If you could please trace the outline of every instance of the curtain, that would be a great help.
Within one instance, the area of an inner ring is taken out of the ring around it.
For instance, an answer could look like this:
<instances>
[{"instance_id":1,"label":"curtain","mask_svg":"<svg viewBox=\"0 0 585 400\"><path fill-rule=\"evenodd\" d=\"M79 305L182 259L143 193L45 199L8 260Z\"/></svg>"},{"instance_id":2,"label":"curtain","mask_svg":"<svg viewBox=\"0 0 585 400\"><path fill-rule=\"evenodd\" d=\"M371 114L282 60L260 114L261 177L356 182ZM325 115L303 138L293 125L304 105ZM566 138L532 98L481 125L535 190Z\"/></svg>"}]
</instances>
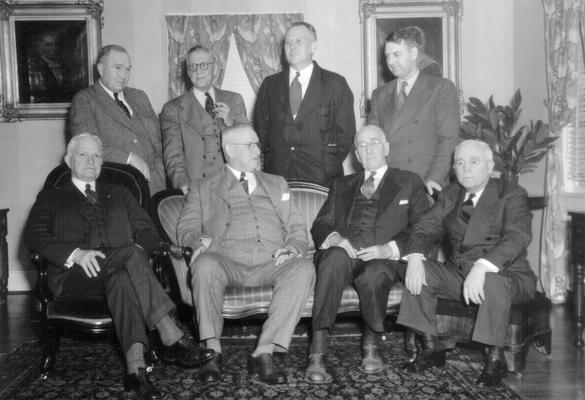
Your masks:
<instances>
[{"instance_id":1,"label":"curtain","mask_svg":"<svg viewBox=\"0 0 585 400\"><path fill-rule=\"evenodd\" d=\"M583 0L542 0L544 5L545 23L545 48L549 120L551 128L551 135L559 136L568 123L574 120L578 102L577 83L580 58L582 56L579 29L580 14L583 10ZM554 303L566 302L567 290L570 286L567 253L567 217L566 202L562 192L562 150L558 140L548 155L547 181L546 190L549 201L545 221L545 248L541 255L542 266L541 279L545 291Z\"/></svg>"},{"instance_id":2,"label":"curtain","mask_svg":"<svg viewBox=\"0 0 585 400\"><path fill-rule=\"evenodd\" d=\"M220 87L224 76L231 36L234 35L236 44L242 64L252 88L256 93L264 77L282 70L282 46L285 32L292 22L302 19L302 14L252 14L248 15L214 15L200 16L166 15L168 34L169 98L177 97L184 92L189 81L184 66L184 57L189 48L195 45L201 45L213 51L219 64L219 70L213 82L215 86Z\"/></svg>"}]
</instances>

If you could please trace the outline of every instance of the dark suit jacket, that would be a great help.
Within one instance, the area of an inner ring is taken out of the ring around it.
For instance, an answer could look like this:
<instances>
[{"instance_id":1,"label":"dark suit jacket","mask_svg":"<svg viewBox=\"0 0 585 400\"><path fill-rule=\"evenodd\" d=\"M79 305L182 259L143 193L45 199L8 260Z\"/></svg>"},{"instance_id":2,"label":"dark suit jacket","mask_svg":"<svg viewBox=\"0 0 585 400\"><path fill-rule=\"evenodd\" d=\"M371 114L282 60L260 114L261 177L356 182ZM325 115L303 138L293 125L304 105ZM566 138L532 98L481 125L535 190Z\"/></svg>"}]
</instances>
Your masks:
<instances>
[{"instance_id":1,"label":"dark suit jacket","mask_svg":"<svg viewBox=\"0 0 585 400\"><path fill-rule=\"evenodd\" d=\"M484 258L498 267L503 274L514 274L520 278L526 290L534 292L536 278L526 259L527 248L531 240L531 225L532 215L528 208L526 191L518 185L506 185L503 181L491 178L482 195L476 205L466 228L459 217L466 190L457 183L451 184L440 193L437 201L431 210L416 224L410 237L405 254L414 253L427 253L443 235L447 235L451 247L447 262L457 268L462 276L466 276L478 258Z\"/></svg>"},{"instance_id":2,"label":"dark suit jacket","mask_svg":"<svg viewBox=\"0 0 585 400\"><path fill-rule=\"evenodd\" d=\"M425 180L430 179L444 186L448 183L448 178L454 149L459 140L460 120L459 103L456 89L452 82L440 77L429 75L421 71L411 90L403 107L399 112L395 112L396 79L380 87L373 92L370 111L366 123L382 127L390 145L388 160L390 166L415 172Z\"/></svg>"},{"instance_id":3,"label":"dark suit jacket","mask_svg":"<svg viewBox=\"0 0 585 400\"><path fill-rule=\"evenodd\" d=\"M345 79L338 74L322 69L314 61L314 69L308 86L295 119L292 116L289 99L289 69L267 77L259 89L254 111L254 126L262 145L264 171L283 176L287 179L301 179L326 185L332 178L343 176L342 163L350 150L356 130L353 106L353 95Z\"/></svg>"},{"instance_id":4,"label":"dark suit jacket","mask_svg":"<svg viewBox=\"0 0 585 400\"><path fill-rule=\"evenodd\" d=\"M380 200L375 222L374 233L376 244L385 244L392 240L396 241L401 254L411 228L422 216L428 207L428 201L422 179L412 172L389 168L379 187ZM315 220L311 230L316 248L320 247L326 238L335 231L343 236L347 235L352 216L354 202L358 195L365 175L361 172L339 178L333 181L328 197Z\"/></svg>"},{"instance_id":5,"label":"dark suit jacket","mask_svg":"<svg viewBox=\"0 0 585 400\"><path fill-rule=\"evenodd\" d=\"M104 160L126 164L130 151L143 158L149 167L150 177L149 187L152 194L164 189L166 185L163 163L161 138L159 122L147 96L143 91L127 87L123 91L125 99L130 105L134 113L133 117L129 118L123 110L119 107L98 82L76 94L72 101L70 113L70 134L74 135L85 132L89 132L100 137L104 146Z\"/></svg>"},{"instance_id":6,"label":"dark suit jacket","mask_svg":"<svg viewBox=\"0 0 585 400\"><path fill-rule=\"evenodd\" d=\"M191 181L203 178L205 151L203 137L213 134L216 127L213 120L197 100L191 89L188 92L172 100L164 105L161 115L161 122L163 142L164 162L167 173L174 188L179 188L183 186L188 186ZM230 108L230 114L235 123L248 123L243 98L237 93L214 88L216 97L214 101L226 103Z\"/></svg>"},{"instance_id":7,"label":"dark suit jacket","mask_svg":"<svg viewBox=\"0 0 585 400\"><path fill-rule=\"evenodd\" d=\"M80 212L86 197L69 181L61 187L46 189L40 192L32 208L24 233L24 240L27 247L41 254L49 261L48 275L50 289L58 296L61 291L61 284L71 270L65 267L65 263L70 254L77 248L84 250L91 249L88 238L92 223ZM106 222L107 238L113 248L132 243L138 244L150 255L160 240L155 227L149 216L137 202L131 193L121 186L107 184L97 181L96 186L97 194L106 211Z\"/></svg>"}]
</instances>

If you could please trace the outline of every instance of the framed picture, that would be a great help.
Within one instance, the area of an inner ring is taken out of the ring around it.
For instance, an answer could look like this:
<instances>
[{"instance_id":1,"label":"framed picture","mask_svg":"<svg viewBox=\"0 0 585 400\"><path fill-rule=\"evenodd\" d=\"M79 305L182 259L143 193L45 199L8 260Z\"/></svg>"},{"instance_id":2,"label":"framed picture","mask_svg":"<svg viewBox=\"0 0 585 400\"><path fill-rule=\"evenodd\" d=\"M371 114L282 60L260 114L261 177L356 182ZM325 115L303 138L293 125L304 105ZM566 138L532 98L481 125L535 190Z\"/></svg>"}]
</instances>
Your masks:
<instances>
[{"instance_id":1,"label":"framed picture","mask_svg":"<svg viewBox=\"0 0 585 400\"><path fill-rule=\"evenodd\" d=\"M9 2L0 2L0 74L1 82L0 111L5 122L27 119L48 119L65 118L73 96L78 91L92 84L94 79L93 67L101 44L101 22L103 6L103 0L70 0L49 2L38 0L14 0Z\"/></svg>"},{"instance_id":2,"label":"framed picture","mask_svg":"<svg viewBox=\"0 0 585 400\"><path fill-rule=\"evenodd\" d=\"M364 84L360 100L361 117L365 118L369 109L369 100L374 89L395 78L387 66L384 51L386 37L393 32L408 26L415 26L421 29L425 37L424 53L419 58L419 68L427 72L440 75L451 80L460 90L460 61L459 57L460 49L460 28L459 24L461 15L460 0L426 1L422 0L414 1L407 1L360 0L360 19L362 26L362 51Z\"/></svg>"}]
</instances>

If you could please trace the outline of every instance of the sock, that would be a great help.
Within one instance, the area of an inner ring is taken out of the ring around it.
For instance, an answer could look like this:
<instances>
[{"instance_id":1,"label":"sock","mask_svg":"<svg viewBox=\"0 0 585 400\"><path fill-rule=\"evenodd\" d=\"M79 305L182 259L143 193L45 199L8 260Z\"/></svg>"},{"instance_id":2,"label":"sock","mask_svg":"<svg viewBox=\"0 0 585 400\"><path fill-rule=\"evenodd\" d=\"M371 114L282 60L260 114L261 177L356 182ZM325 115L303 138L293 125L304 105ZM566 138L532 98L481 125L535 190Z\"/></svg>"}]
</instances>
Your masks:
<instances>
[{"instance_id":1,"label":"sock","mask_svg":"<svg viewBox=\"0 0 585 400\"><path fill-rule=\"evenodd\" d=\"M162 342L164 346L169 346L175 343L184 336L183 332L182 332L171 318L167 315L154 325L159 333Z\"/></svg>"},{"instance_id":2,"label":"sock","mask_svg":"<svg viewBox=\"0 0 585 400\"><path fill-rule=\"evenodd\" d=\"M125 355L126 356L127 370L128 374L134 374L138 373L138 369L146 367L144 359L144 346L141 342L136 342L130 346Z\"/></svg>"},{"instance_id":3,"label":"sock","mask_svg":"<svg viewBox=\"0 0 585 400\"><path fill-rule=\"evenodd\" d=\"M260 355L261 354L266 353L272 355L274 348L274 344L270 344L266 345L258 345L256 349L252 354L252 357L256 357Z\"/></svg>"},{"instance_id":4,"label":"sock","mask_svg":"<svg viewBox=\"0 0 585 400\"><path fill-rule=\"evenodd\" d=\"M365 325L364 330L363 340L363 344L364 346L370 344L379 345L381 340L381 335L380 333L373 330L367 325Z\"/></svg>"},{"instance_id":5,"label":"sock","mask_svg":"<svg viewBox=\"0 0 585 400\"><path fill-rule=\"evenodd\" d=\"M217 353L222 353L222 350L220 340L216 338L210 338L205 340L206 348L214 350Z\"/></svg>"},{"instance_id":6,"label":"sock","mask_svg":"<svg viewBox=\"0 0 585 400\"><path fill-rule=\"evenodd\" d=\"M310 347L310 354L314 354L318 353L325 354L327 345L328 329L324 328L313 331L312 337L312 341Z\"/></svg>"}]
</instances>

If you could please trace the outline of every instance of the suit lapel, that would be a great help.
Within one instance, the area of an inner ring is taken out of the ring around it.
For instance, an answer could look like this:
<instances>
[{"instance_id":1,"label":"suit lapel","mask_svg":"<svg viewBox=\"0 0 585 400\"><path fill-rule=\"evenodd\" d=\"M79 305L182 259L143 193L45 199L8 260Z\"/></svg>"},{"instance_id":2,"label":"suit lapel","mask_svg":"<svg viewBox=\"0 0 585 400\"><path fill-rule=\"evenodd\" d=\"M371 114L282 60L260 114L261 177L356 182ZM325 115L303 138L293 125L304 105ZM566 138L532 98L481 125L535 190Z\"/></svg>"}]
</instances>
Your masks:
<instances>
[{"instance_id":1,"label":"suit lapel","mask_svg":"<svg viewBox=\"0 0 585 400\"><path fill-rule=\"evenodd\" d=\"M393 201L394 199L401 190L401 186L394 182L394 180L390 174L389 168L385 174L380 184L379 191L379 204L376 219L384 212Z\"/></svg>"},{"instance_id":2,"label":"suit lapel","mask_svg":"<svg viewBox=\"0 0 585 400\"><path fill-rule=\"evenodd\" d=\"M187 124L193 128L197 132L201 135L203 135L201 128L205 125L212 124L212 120L210 116L196 99L192 91L190 91L184 95L181 103L182 111L182 115Z\"/></svg>"},{"instance_id":3,"label":"suit lapel","mask_svg":"<svg viewBox=\"0 0 585 400\"><path fill-rule=\"evenodd\" d=\"M302 100L295 120L300 121L309 113L315 109L319 103L322 92L322 88L321 69L315 62L314 65L311 77L309 83Z\"/></svg>"},{"instance_id":4,"label":"suit lapel","mask_svg":"<svg viewBox=\"0 0 585 400\"><path fill-rule=\"evenodd\" d=\"M486 231L490 226L490 220L493 219L499 206L499 193L497 181L490 179L480 198L475 206L466 230L463 242L464 247L468 243L475 243L484 236Z\"/></svg>"},{"instance_id":5,"label":"suit lapel","mask_svg":"<svg viewBox=\"0 0 585 400\"><path fill-rule=\"evenodd\" d=\"M415 117L416 113L421 109L428 96L428 81L425 74L421 72L414 84L409 94L403 107L396 115L393 126L393 132L395 133L409 121L412 121ZM395 97L396 83L394 85L394 91L392 97L392 102L394 102Z\"/></svg>"},{"instance_id":6,"label":"suit lapel","mask_svg":"<svg viewBox=\"0 0 585 400\"><path fill-rule=\"evenodd\" d=\"M340 221L344 221L344 228L347 229L353 216L354 205L361 188L364 178L363 172L356 174L348 181L346 186L342 188L339 197L341 200L341 205L338 209L336 220Z\"/></svg>"},{"instance_id":7,"label":"suit lapel","mask_svg":"<svg viewBox=\"0 0 585 400\"><path fill-rule=\"evenodd\" d=\"M99 82L93 85L96 95L96 100L102 107L112 118L132 130L130 119L122 109L116 103L104 89ZM137 111L137 107L128 97L126 92L124 92L124 97L129 103L132 108L134 113L138 112Z\"/></svg>"},{"instance_id":8,"label":"suit lapel","mask_svg":"<svg viewBox=\"0 0 585 400\"><path fill-rule=\"evenodd\" d=\"M279 82L277 82L277 94L278 102L282 109L283 115L285 115L292 121L293 119L291 111L289 95L289 68L288 68L281 72L279 78Z\"/></svg>"}]
</instances>

